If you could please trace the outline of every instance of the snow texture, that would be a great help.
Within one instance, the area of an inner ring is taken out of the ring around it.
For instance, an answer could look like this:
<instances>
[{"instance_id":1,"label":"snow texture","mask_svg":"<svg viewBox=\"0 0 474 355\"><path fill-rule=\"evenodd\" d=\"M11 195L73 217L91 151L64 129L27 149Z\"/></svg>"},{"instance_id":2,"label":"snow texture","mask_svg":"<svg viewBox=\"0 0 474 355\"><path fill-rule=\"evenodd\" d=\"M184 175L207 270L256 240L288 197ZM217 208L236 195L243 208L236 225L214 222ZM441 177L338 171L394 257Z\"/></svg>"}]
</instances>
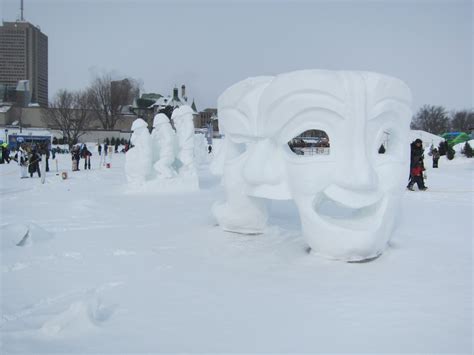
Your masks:
<instances>
[{"instance_id":1,"label":"snow texture","mask_svg":"<svg viewBox=\"0 0 474 355\"><path fill-rule=\"evenodd\" d=\"M152 139L153 143L154 162L153 166L158 178L172 178L176 176L176 172L172 166L176 158L176 135L167 116L161 113L155 116L153 123Z\"/></svg>"},{"instance_id":2,"label":"snow texture","mask_svg":"<svg viewBox=\"0 0 474 355\"><path fill-rule=\"evenodd\" d=\"M193 176L197 177L196 169L194 161L194 134L193 111L190 106L184 105L174 110L172 116L177 132L178 144L179 175L182 176Z\"/></svg>"},{"instance_id":3,"label":"snow texture","mask_svg":"<svg viewBox=\"0 0 474 355\"><path fill-rule=\"evenodd\" d=\"M209 173L208 165L198 166L201 190L181 195L123 194L126 177L124 173L125 153L112 154L112 168L104 168L97 153L91 157L92 169L72 172L70 154L56 154L59 172L66 171L69 177L64 181L54 170L47 172L45 185L37 178L19 179L17 164L0 164L0 272L0 354L105 354L212 353L404 354L472 354L472 289L473 181L474 161L457 154L451 161L441 156L438 170L432 168L431 157L425 154L429 190L422 192L403 191L400 223L392 237L389 248L377 259L364 263L345 263L309 256L294 200L272 201L267 204L270 225L258 236L236 235L225 232L211 223L210 205L225 192L217 177ZM16 246L28 229L32 232L31 244ZM221 139L214 139L212 155L222 151Z\"/></svg>"},{"instance_id":4,"label":"snow texture","mask_svg":"<svg viewBox=\"0 0 474 355\"><path fill-rule=\"evenodd\" d=\"M129 149L126 155L125 170L127 179L130 185L137 186L144 184L150 174L150 170L153 157L150 134L147 127L147 123L142 119L138 118L133 123L131 128L133 132L131 139L131 143L133 147Z\"/></svg>"},{"instance_id":5,"label":"snow texture","mask_svg":"<svg viewBox=\"0 0 474 355\"><path fill-rule=\"evenodd\" d=\"M266 226L267 215L264 199L292 199L298 208L303 234L313 253L332 259L355 261L375 258L383 252L397 223L400 200L408 172L409 125L411 118L411 92L400 80L376 73L364 72L306 70L283 74L273 77L259 77L247 79L228 88L217 100L221 130L225 133L226 141L218 159L224 165L219 168L213 165L213 171L222 171L227 200L214 204L213 212L218 222L224 230L240 233L262 233ZM329 135L330 155L295 155L287 145L290 140L310 129L323 130ZM386 154L377 153L382 142L386 144Z\"/></svg>"}]
</instances>

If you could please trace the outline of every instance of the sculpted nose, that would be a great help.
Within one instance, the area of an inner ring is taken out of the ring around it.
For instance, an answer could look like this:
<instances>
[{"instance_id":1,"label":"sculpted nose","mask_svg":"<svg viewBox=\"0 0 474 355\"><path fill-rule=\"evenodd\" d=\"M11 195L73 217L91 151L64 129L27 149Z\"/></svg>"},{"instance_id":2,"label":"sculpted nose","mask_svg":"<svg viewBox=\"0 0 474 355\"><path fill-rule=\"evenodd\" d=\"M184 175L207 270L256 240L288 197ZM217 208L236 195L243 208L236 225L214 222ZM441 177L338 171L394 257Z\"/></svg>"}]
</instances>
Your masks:
<instances>
[{"instance_id":1,"label":"sculpted nose","mask_svg":"<svg viewBox=\"0 0 474 355\"><path fill-rule=\"evenodd\" d=\"M355 147L345 155L341 162L340 168L337 172L337 176L333 184L332 184L325 189L325 194L334 200L354 208L358 208L370 205L380 200L382 196L381 192L378 187L378 177L367 155L364 145Z\"/></svg>"},{"instance_id":2,"label":"sculpted nose","mask_svg":"<svg viewBox=\"0 0 474 355\"><path fill-rule=\"evenodd\" d=\"M358 144L357 146L353 146L343 159L342 170L338 178L339 185L349 189L364 191L377 189L378 183L378 178L370 160L364 144Z\"/></svg>"},{"instance_id":3,"label":"sculpted nose","mask_svg":"<svg viewBox=\"0 0 474 355\"><path fill-rule=\"evenodd\" d=\"M243 178L249 183L254 185L265 184L275 185L279 183L283 168L282 163L280 162L276 153L277 149L276 145L268 139L264 139L253 144L249 147L248 156L243 168Z\"/></svg>"}]
</instances>

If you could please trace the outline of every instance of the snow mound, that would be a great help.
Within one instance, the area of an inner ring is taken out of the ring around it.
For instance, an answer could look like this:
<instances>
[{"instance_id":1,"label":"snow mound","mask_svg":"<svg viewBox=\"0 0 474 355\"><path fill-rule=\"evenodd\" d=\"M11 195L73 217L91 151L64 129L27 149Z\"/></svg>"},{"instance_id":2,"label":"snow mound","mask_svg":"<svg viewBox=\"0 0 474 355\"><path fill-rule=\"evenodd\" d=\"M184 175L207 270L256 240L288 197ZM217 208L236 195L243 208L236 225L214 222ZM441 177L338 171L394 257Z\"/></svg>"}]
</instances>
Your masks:
<instances>
[{"instance_id":1,"label":"snow mound","mask_svg":"<svg viewBox=\"0 0 474 355\"><path fill-rule=\"evenodd\" d=\"M16 246L29 246L34 244L34 242L42 242L53 238L53 234L47 231L36 224L31 223L29 224L8 224L1 227L0 232L0 236L2 249L10 248Z\"/></svg>"},{"instance_id":2,"label":"snow mound","mask_svg":"<svg viewBox=\"0 0 474 355\"><path fill-rule=\"evenodd\" d=\"M433 145L434 147L438 147L440 142L444 142L444 138L441 137L431 133L421 130L411 130L409 134L410 138L410 142L411 142L417 139L421 139L423 141L423 145L425 148L430 146Z\"/></svg>"},{"instance_id":3,"label":"snow mound","mask_svg":"<svg viewBox=\"0 0 474 355\"><path fill-rule=\"evenodd\" d=\"M150 180L146 181L141 184L128 184L124 194L177 194L193 192L199 190L199 183L197 175L191 175L189 176L177 176L173 178L169 179L158 179Z\"/></svg>"},{"instance_id":4,"label":"snow mound","mask_svg":"<svg viewBox=\"0 0 474 355\"><path fill-rule=\"evenodd\" d=\"M89 302L83 300L72 303L69 308L45 322L41 328L41 332L48 336L69 335L76 335L94 329L110 318L116 309L116 305L106 306L97 299L95 299Z\"/></svg>"}]
</instances>

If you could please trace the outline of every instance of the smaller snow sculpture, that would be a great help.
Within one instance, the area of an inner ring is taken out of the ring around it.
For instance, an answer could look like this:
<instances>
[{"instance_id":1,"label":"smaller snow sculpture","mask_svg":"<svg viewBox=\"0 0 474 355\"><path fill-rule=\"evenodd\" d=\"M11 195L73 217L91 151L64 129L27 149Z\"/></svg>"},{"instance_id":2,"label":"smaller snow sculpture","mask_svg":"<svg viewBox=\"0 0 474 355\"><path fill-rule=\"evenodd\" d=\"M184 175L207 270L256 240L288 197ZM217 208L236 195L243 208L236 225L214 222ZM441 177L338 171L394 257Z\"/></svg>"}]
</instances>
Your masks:
<instances>
[{"instance_id":1,"label":"smaller snow sculpture","mask_svg":"<svg viewBox=\"0 0 474 355\"><path fill-rule=\"evenodd\" d=\"M176 154L176 135L167 116L162 113L160 113L155 116L153 123L154 128L151 135L153 144L154 163L153 166L158 178L172 178L176 176L176 173L172 166L175 160Z\"/></svg>"},{"instance_id":2,"label":"smaller snow sculpture","mask_svg":"<svg viewBox=\"0 0 474 355\"><path fill-rule=\"evenodd\" d=\"M142 119L138 117L133 123L131 128L133 132L131 138L131 142L134 147L128 150L126 154L125 169L127 180L131 185L142 185L150 174L152 159L152 144L150 134L147 127L147 123Z\"/></svg>"},{"instance_id":3,"label":"smaller snow sculpture","mask_svg":"<svg viewBox=\"0 0 474 355\"><path fill-rule=\"evenodd\" d=\"M178 172L180 176L197 176L194 160L194 134L193 111L190 106L184 105L173 111L172 118L176 127L178 144L178 152L177 156L179 163Z\"/></svg>"},{"instance_id":4,"label":"smaller snow sculpture","mask_svg":"<svg viewBox=\"0 0 474 355\"><path fill-rule=\"evenodd\" d=\"M153 131L150 136L146 122L142 119L138 119L133 122L131 142L134 146L127 153L126 157L125 170L129 187L126 192L139 193L179 193L199 190L199 184L194 157L195 140L192 110L188 105L175 110L173 116L176 121L177 135L173 129L167 115L161 113L156 115L153 122Z\"/></svg>"}]
</instances>

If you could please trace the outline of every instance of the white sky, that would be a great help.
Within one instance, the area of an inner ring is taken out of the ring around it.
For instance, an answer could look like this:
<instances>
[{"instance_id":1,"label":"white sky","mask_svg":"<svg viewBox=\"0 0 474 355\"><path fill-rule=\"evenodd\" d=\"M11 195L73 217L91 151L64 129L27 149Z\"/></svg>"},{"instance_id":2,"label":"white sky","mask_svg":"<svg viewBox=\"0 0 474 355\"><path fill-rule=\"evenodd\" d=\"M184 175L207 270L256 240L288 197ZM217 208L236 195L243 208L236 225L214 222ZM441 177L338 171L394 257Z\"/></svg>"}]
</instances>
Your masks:
<instances>
[{"instance_id":1,"label":"white sky","mask_svg":"<svg viewBox=\"0 0 474 355\"><path fill-rule=\"evenodd\" d=\"M171 93L173 86L186 83L189 98L195 98L198 109L215 106L218 95L230 85L249 76L270 75L301 69L335 69L375 71L397 77L406 82L413 92L415 110L424 104L442 105L449 109L473 108L473 6L470 0L326 1L223 1L79 0L24 0L25 19L40 27L49 39L49 90L51 98L60 88L77 89L85 88L97 72L112 71L119 76L129 76L141 80L145 92ZM4 21L11 21L19 17L20 0L2 0L1 15Z\"/></svg>"}]
</instances>

